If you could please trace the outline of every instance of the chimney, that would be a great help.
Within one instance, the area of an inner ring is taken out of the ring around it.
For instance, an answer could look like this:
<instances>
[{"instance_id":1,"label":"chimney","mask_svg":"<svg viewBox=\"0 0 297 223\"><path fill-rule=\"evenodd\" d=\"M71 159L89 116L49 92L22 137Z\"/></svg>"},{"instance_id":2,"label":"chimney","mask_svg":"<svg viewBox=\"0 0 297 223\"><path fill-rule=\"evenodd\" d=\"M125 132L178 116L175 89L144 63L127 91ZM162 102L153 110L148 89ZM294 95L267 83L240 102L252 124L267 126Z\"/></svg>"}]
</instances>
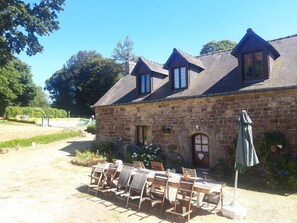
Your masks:
<instances>
[{"instance_id":1,"label":"chimney","mask_svg":"<svg viewBox=\"0 0 297 223\"><path fill-rule=\"evenodd\" d=\"M130 60L126 62L125 61L124 68L123 76L131 74L131 73L134 68L136 64L134 61Z\"/></svg>"}]
</instances>

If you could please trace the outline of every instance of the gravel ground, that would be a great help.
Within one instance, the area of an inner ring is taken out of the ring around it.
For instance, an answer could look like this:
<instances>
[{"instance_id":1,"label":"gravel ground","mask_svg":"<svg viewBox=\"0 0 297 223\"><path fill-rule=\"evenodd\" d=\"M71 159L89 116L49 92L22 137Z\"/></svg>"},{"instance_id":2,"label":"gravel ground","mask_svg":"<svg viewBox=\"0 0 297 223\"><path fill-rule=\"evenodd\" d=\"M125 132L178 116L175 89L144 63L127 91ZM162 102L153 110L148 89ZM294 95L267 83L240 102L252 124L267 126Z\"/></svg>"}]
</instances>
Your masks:
<instances>
[{"instance_id":1,"label":"gravel ground","mask_svg":"<svg viewBox=\"0 0 297 223\"><path fill-rule=\"evenodd\" d=\"M123 208L121 200L114 201L106 197L97 197L91 196L86 193L89 176L90 168L75 166L70 163L76 148L87 148L93 140L94 136L87 134L87 137L81 138L70 139L46 145L38 145L34 148L22 149L18 151L0 155L0 186L1 190L0 197L0 223L79 223L84 222L88 223L97 222L140 222L144 223L161 222L171 222L173 219L166 215L162 219L158 217L158 208L154 208L149 215L144 211L136 212L135 208L129 209ZM246 223L261 222L297 222L297 216L296 212L297 204L297 195L283 196L239 189L238 198L239 202L248 209L248 214L246 218L241 220L232 220L222 216L218 210L210 213L206 210L201 210L193 215L191 222L218 222L222 223L241 222ZM224 190L224 202L227 204L231 201L233 189L227 186Z\"/></svg>"}]
</instances>

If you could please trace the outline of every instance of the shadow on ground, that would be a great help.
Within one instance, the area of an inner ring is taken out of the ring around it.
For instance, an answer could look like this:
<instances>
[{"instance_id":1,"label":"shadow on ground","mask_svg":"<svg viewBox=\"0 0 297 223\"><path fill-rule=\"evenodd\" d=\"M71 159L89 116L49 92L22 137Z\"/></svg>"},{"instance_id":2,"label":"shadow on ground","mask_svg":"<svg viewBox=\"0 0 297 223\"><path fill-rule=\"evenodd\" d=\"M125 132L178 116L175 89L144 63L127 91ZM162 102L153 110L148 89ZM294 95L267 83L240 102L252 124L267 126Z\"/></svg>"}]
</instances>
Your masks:
<instances>
[{"instance_id":1,"label":"shadow on ground","mask_svg":"<svg viewBox=\"0 0 297 223\"><path fill-rule=\"evenodd\" d=\"M90 147L94 141L94 139L92 139L82 138L82 141L69 141L66 143L70 143L69 145L60 149L62 151L69 153L68 157L69 156L75 156L75 152L76 150L80 150L88 148L90 148Z\"/></svg>"}]
</instances>

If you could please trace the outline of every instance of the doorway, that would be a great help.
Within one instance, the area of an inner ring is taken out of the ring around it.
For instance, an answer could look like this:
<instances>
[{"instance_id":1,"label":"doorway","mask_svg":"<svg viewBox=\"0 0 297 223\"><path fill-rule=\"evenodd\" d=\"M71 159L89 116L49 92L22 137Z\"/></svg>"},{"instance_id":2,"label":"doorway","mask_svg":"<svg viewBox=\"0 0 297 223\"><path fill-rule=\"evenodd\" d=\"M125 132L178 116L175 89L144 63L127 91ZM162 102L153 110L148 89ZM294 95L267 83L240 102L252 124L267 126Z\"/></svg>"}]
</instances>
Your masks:
<instances>
[{"instance_id":1,"label":"doorway","mask_svg":"<svg viewBox=\"0 0 297 223\"><path fill-rule=\"evenodd\" d=\"M209 168L209 139L207 135L200 133L198 133L192 136L192 152L193 162L193 166L197 168Z\"/></svg>"}]
</instances>

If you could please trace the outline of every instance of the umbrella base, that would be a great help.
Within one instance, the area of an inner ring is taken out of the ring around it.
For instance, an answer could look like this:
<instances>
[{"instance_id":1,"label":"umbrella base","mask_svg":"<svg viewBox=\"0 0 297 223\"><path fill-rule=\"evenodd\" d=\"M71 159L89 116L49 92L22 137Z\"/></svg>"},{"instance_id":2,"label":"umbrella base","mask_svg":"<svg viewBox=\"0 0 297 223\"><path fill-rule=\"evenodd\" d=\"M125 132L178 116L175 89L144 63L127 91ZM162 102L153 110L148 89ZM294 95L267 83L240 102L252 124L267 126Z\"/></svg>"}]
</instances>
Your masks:
<instances>
[{"instance_id":1,"label":"umbrella base","mask_svg":"<svg viewBox=\"0 0 297 223\"><path fill-rule=\"evenodd\" d=\"M233 219L241 219L246 216L247 212L247 209L244 207L237 204L231 204L227 205L223 205L222 209L221 211L223 216Z\"/></svg>"}]
</instances>

